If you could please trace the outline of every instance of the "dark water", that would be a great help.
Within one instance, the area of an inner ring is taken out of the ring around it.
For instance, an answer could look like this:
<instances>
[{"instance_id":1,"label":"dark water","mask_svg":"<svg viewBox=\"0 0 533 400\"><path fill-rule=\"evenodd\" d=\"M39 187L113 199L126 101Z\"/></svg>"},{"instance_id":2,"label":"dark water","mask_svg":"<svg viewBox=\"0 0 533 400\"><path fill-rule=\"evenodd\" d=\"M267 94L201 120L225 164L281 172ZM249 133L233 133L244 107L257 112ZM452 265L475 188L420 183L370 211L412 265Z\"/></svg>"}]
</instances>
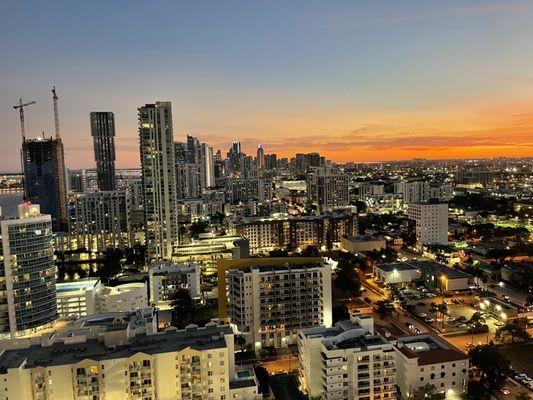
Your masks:
<instances>
[{"instance_id":1,"label":"dark water","mask_svg":"<svg viewBox=\"0 0 533 400\"><path fill-rule=\"evenodd\" d=\"M0 195L0 204L1 212L4 217L17 217L17 207L22 201L22 194L14 194L12 195Z\"/></svg>"}]
</instances>

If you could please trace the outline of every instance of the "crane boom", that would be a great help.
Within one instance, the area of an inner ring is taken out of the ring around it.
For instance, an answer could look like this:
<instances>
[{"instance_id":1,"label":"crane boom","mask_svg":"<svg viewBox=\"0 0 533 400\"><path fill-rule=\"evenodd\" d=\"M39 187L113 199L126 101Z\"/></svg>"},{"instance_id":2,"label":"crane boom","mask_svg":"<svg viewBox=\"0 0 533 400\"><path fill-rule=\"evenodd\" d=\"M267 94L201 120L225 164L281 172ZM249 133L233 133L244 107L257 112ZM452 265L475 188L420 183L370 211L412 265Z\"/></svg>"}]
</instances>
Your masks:
<instances>
[{"instance_id":1,"label":"crane boom","mask_svg":"<svg viewBox=\"0 0 533 400\"><path fill-rule=\"evenodd\" d=\"M14 105L13 107L16 111L18 109L19 111L21 127L21 133L23 141L25 140L25 124L24 111L24 107L31 105L36 103L36 101L30 101L23 103L23 102L22 98L21 98L18 105Z\"/></svg>"}]
</instances>

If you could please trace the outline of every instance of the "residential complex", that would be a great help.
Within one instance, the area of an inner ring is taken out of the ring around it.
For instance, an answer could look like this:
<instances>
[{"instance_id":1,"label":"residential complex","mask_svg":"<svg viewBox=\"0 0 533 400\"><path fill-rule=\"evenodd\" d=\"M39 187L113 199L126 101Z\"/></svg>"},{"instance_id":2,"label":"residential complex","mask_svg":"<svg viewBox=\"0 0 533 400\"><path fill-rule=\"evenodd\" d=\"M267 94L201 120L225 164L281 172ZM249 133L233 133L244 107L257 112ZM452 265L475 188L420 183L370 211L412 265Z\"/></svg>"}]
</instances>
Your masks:
<instances>
[{"instance_id":1,"label":"residential complex","mask_svg":"<svg viewBox=\"0 0 533 400\"><path fill-rule=\"evenodd\" d=\"M178 244L178 237L176 195L176 182L172 117L171 102L157 102L139 108L139 132L145 219L145 227L146 241L149 257L156 259L171 259L174 246Z\"/></svg>"},{"instance_id":2,"label":"residential complex","mask_svg":"<svg viewBox=\"0 0 533 400\"><path fill-rule=\"evenodd\" d=\"M39 206L28 203L18 205L18 218L6 219L0 217L0 263L1 279L0 288L0 336L3 338L20 336L34 332L54 322L58 317L56 301L56 269L53 259L52 230L52 221L50 215L41 215Z\"/></svg>"},{"instance_id":3,"label":"residential complex","mask_svg":"<svg viewBox=\"0 0 533 400\"><path fill-rule=\"evenodd\" d=\"M448 205L432 199L425 203L411 203L408 207L408 218L414 222L414 228L417 245L420 249L423 245L434 244L448 244Z\"/></svg>"},{"instance_id":4,"label":"residential complex","mask_svg":"<svg viewBox=\"0 0 533 400\"><path fill-rule=\"evenodd\" d=\"M311 398L318 398L324 400L346 400L395 399L397 367L395 350L393 344L383 337L374 333L372 317L367 315L353 315L350 320L338 322L333 328L317 327L302 330L298 337L298 349L300 364L300 381L303 391Z\"/></svg>"},{"instance_id":5,"label":"residential complex","mask_svg":"<svg viewBox=\"0 0 533 400\"><path fill-rule=\"evenodd\" d=\"M329 327L332 323L331 270L330 266L319 261L311 262L300 262L290 259L279 259L279 263L261 265L260 261L256 263L252 258L237 268L228 269L227 285L228 299L228 314L231 324L235 325L237 331L243 334L248 342L258 347L274 346L281 347L296 343L297 330L322 325ZM221 293L225 297L225 290Z\"/></svg>"},{"instance_id":6,"label":"residential complex","mask_svg":"<svg viewBox=\"0 0 533 400\"><path fill-rule=\"evenodd\" d=\"M160 261L156 261L149 265L149 275L150 303L161 309L170 308L172 297L177 289L186 289L192 298L201 298L200 279L200 269L199 265L192 262L187 264L175 264L170 262Z\"/></svg>"}]
</instances>

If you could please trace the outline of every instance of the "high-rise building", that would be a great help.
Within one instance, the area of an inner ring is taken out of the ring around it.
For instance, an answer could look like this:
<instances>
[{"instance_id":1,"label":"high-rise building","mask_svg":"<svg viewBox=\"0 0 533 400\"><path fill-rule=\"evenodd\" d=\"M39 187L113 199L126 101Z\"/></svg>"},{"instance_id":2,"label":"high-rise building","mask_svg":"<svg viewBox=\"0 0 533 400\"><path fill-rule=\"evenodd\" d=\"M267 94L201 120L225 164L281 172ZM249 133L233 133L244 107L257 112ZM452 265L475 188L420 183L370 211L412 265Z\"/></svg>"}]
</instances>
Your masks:
<instances>
[{"instance_id":1,"label":"high-rise building","mask_svg":"<svg viewBox=\"0 0 533 400\"><path fill-rule=\"evenodd\" d=\"M394 183L394 193L402 193L404 203L406 204L410 203L423 202L427 201L430 197L430 186L428 182L422 181L413 181L409 182L398 182Z\"/></svg>"},{"instance_id":2,"label":"high-rise building","mask_svg":"<svg viewBox=\"0 0 533 400\"><path fill-rule=\"evenodd\" d=\"M278 265L264 265L251 259L247 266L228 270L228 315L238 331L242 333L248 343L254 344L258 347L281 347L296 343L297 332L302 329L323 325L329 327L332 323L331 267L323 262L291 263L291 259L287 258L285 263Z\"/></svg>"},{"instance_id":3,"label":"high-rise building","mask_svg":"<svg viewBox=\"0 0 533 400\"><path fill-rule=\"evenodd\" d=\"M91 128L91 133L94 143L94 151L97 170L98 186L99 190L104 191L112 191L116 190L115 161L115 147L114 143L115 131L114 113L110 112L90 112Z\"/></svg>"},{"instance_id":4,"label":"high-rise building","mask_svg":"<svg viewBox=\"0 0 533 400\"><path fill-rule=\"evenodd\" d=\"M43 214L47 214L51 215L53 225L56 230L60 231L66 229L67 219L67 196L66 173L64 161L64 156L63 145L60 137L53 138L24 139L23 143L23 148L25 195L27 200L40 205Z\"/></svg>"},{"instance_id":5,"label":"high-rise building","mask_svg":"<svg viewBox=\"0 0 533 400\"><path fill-rule=\"evenodd\" d=\"M157 102L153 104L147 104L139 108L139 131L141 164L144 202L146 243L150 257L156 259L171 259L173 247L178 243L178 236L176 194L176 180L171 102Z\"/></svg>"},{"instance_id":6,"label":"high-rise building","mask_svg":"<svg viewBox=\"0 0 533 400\"><path fill-rule=\"evenodd\" d=\"M215 185L214 156L213 155L213 148L204 143L201 144L200 172L201 174L202 190L204 191L208 188Z\"/></svg>"},{"instance_id":7,"label":"high-rise building","mask_svg":"<svg viewBox=\"0 0 533 400\"><path fill-rule=\"evenodd\" d=\"M263 201L272 199L273 195L273 183L271 179L257 178L226 178L225 190L226 200L232 204L241 202L244 203L252 201Z\"/></svg>"},{"instance_id":8,"label":"high-rise building","mask_svg":"<svg viewBox=\"0 0 533 400\"><path fill-rule=\"evenodd\" d=\"M76 195L74 202L74 214L72 222L72 232L76 237L78 244L78 248L83 247L92 252L102 252L108 248L120 248L131 247L133 244L133 233L130 228L130 221L131 203L129 191L99 191L101 192L81 193Z\"/></svg>"},{"instance_id":9,"label":"high-rise building","mask_svg":"<svg viewBox=\"0 0 533 400\"><path fill-rule=\"evenodd\" d=\"M177 166L178 165L183 164L188 162L188 154L187 143L181 142L174 142L175 161Z\"/></svg>"},{"instance_id":10,"label":"high-rise building","mask_svg":"<svg viewBox=\"0 0 533 400\"><path fill-rule=\"evenodd\" d=\"M262 145L261 144L258 146L256 160L258 169L262 170L265 169L265 155L264 150Z\"/></svg>"},{"instance_id":11,"label":"high-rise building","mask_svg":"<svg viewBox=\"0 0 533 400\"><path fill-rule=\"evenodd\" d=\"M9 335L13 337L29 334L39 328L53 323L58 318L56 299L56 269L53 258L52 231L51 216L40 214L39 205L25 203L18 206L18 218L10 219L0 219L0 337Z\"/></svg>"},{"instance_id":12,"label":"high-rise building","mask_svg":"<svg viewBox=\"0 0 533 400\"><path fill-rule=\"evenodd\" d=\"M300 380L302 389L310 398L331 399L362 400L372 399L377 400L396 398L396 353L392 343L382 336L375 334L373 328L373 320L371 316L355 314L348 320L338 322L333 328L321 327L305 329L300 332L298 339L298 347L300 363Z\"/></svg>"},{"instance_id":13,"label":"high-rise building","mask_svg":"<svg viewBox=\"0 0 533 400\"><path fill-rule=\"evenodd\" d=\"M414 228L417 245L420 249L423 245L438 244L448 244L448 203L442 203L435 199L431 199L427 202L423 203L412 203L408 205L408 216L410 220L414 222Z\"/></svg>"},{"instance_id":14,"label":"high-rise building","mask_svg":"<svg viewBox=\"0 0 533 400\"><path fill-rule=\"evenodd\" d=\"M87 177L86 170L69 170L68 172L69 184L69 188L70 192L80 193L87 191Z\"/></svg>"},{"instance_id":15,"label":"high-rise building","mask_svg":"<svg viewBox=\"0 0 533 400\"><path fill-rule=\"evenodd\" d=\"M349 178L347 174L344 174L332 168L326 167L312 167L307 176L307 191L308 203L316 206L319 211L332 208L350 206L349 189Z\"/></svg>"},{"instance_id":16,"label":"high-rise building","mask_svg":"<svg viewBox=\"0 0 533 400\"><path fill-rule=\"evenodd\" d=\"M195 164L186 163L184 164L176 164L177 199L186 199L199 198L201 195L201 191L200 174L199 167Z\"/></svg>"}]
</instances>

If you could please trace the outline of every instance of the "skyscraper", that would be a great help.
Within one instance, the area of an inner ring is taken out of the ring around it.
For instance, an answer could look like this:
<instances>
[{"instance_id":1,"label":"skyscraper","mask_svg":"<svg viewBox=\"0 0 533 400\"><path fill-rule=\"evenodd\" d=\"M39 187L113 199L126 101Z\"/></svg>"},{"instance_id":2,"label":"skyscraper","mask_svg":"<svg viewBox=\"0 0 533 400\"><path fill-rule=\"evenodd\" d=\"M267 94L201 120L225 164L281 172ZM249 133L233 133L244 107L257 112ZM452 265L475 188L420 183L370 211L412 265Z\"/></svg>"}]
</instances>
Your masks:
<instances>
[{"instance_id":1,"label":"skyscraper","mask_svg":"<svg viewBox=\"0 0 533 400\"><path fill-rule=\"evenodd\" d=\"M144 202L146 242L150 258L157 259L171 259L173 246L178 243L177 209L176 200L176 177L171 102L157 102L153 104L147 104L138 109L139 127L140 152Z\"/></svg>"},{"instance_id":2,"label":"skyscraper","mask_svg":"<svg viewBox=\"0 0 533 400\"><path fill-rule=\"evenodd\" d=\"M53 259L52 226L50 215L40 215L39 205L25 203L18 206L18 218L0 220L0 336L10 335L14 337L30 333L36 329L53 322L57 317L55 264Z\"/></svg>"},{"instance_id":3,"label":"skyscraper","mask_svg":"<svg viewBox=\"0 0 533 400\"><path fill-rule=\"evenodd\" d=\"M261 170L265 169L265 156L263 147L260 143L257 150L257 166L259 170Z\"/></svg>"},{"instance_id":4,"label":"skyscraper","mask_svg":"<svg viewBox=\"0 0 533 400\"><path fill-rule=\"evenodd\" d=\"M91 135L93 135L95 159L97 168L98 188L102 191L112 191L116 190L115 161L115 148L114 143L115 131L114 114L111 112L90 112L91 128Z\"/></svg>"},{"instance_id":5,"label":"skyscraper","mask_svg":"<svg viewBox=\"0 0 533 400\"><path fill-rule=\"evenodd\" d=\"M63 145L60 138L54 138L48 138L26 139L23 142L23 150L26 200L39 204L43 213L51 215L53 225L55 230L64 230L67 220L67 197L66 174L64 160Z\"/></svg>"}]
</instances>

